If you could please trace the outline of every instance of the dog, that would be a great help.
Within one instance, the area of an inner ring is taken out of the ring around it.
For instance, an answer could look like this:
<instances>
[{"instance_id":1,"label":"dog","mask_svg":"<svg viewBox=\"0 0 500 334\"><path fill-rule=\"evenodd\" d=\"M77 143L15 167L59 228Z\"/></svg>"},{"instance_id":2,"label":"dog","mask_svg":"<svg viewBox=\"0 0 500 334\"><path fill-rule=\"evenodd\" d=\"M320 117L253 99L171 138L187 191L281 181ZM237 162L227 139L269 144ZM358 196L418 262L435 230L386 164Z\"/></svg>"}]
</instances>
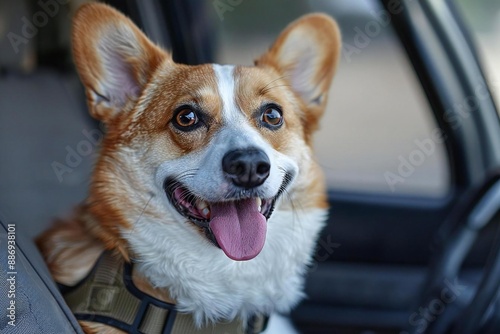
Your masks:
<instances>
[{"instance_id":1,"label":"dog","mask_svg":"<svg viewBox=\"0 0 500 334\"><path fill-rule=\"evenodd\" d=\"M105 125L106 130L91 179L88 197L69 218L58 221L36 241L53 277L61 286L64 296L86 333L258 333L264 330L267 317L272 314L289 312L303 297L304 276L311 261L318 235L326 219L328 207L323 173L313 157L313 137L327 103L327 96L340 53L341 37L336 22L325 14L308 14L287 26L269 50L256 60L254 66L241 66L210 64L191 66L175 63L169 53L153 43L124 15L104 4L90 3L82 6L75 14L72 35L74 61L86 92L90 114Z\"/></svg>"}]
</instances>

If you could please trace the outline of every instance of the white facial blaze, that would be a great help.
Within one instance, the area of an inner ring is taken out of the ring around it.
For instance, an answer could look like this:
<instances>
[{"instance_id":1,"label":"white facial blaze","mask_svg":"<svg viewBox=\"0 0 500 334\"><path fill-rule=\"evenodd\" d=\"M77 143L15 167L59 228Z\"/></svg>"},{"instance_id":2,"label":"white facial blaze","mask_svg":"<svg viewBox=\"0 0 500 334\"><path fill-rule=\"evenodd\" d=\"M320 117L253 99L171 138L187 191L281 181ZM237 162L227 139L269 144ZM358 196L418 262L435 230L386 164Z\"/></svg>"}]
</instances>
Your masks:
<instances>
[{"instance_id":1,"label":"white facial blaze","mask_svg":"<svg viewBox=\"0 0 500 334\"><path fill-rule=\"evenodd\" d=\"M228 124L238 120L242 116L240 111L236 104L235 95L235 88L234 71L235 65L222 65L214 64L213 68L217 78L218 90L223 103L223 111L222 109L223 120Z\"/></svg>"}]
</instances>

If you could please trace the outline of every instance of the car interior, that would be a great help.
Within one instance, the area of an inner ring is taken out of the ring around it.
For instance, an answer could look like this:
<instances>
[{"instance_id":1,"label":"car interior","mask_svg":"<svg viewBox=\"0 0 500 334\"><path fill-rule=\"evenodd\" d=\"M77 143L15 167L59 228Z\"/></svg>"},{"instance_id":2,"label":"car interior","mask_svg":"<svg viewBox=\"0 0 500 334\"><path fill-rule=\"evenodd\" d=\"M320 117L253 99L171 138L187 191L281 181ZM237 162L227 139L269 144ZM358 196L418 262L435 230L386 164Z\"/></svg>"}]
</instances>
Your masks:
<instances>
[{"instance_id":1,"label":"car interior","mask_svg":"<svg viewBox=\"0 0 500 334\"><path fill-rule=\"evenodd\" d=\"M483 46L491 43L477 36L474 24L494 12L500 17L500 7L495 1L481 0L473 11L476 1L434 0L295 1L214 1L106 0L109 4L129 16L153 41L172 51L175 61L188 64L213 63L252 64L285 25L306 12L325 12L338 20L342 33L343 47L341 61L331 89L328 108L315 141L316 155L326 175L330 208L328 222L319 238L316 252L307 277L306 297L289 316L299 333L500 333L500 231L499 227L500 189L500 123L497 112L495 79L484 55ZM95 137L104 132L102 125L88 115L84 92L71 58L71 16L85 0L0 0L0 223L0 310L7 309L8 273L3 266L8 262L7 239L14 228L17 247L19 326L8 330L6 317L0 318L0 333L83 333L58 291L32 240L57 218L71 214L71 208L84 199L98 146ZM500 51L500 32L497 41Z\"/></svg>"}]
</instances>

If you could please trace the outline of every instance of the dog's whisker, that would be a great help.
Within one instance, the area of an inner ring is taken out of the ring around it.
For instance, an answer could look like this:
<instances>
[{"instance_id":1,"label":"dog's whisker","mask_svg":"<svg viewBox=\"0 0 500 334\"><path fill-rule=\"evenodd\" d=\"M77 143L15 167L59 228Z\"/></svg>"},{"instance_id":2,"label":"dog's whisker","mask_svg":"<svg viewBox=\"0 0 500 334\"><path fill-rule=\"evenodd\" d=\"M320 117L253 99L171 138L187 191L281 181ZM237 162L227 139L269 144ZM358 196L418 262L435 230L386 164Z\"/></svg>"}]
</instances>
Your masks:
<instances>
[{"instance_id":1,"label":"dog's whisker","mask_svg":"<svg viewBox=\"0 0 500 334\"><path fill-rule=\"evenodd\" d=\"M268 86L279 80L283 79L287 77L288 77L292 76L288 74L285 74L271 81L267 84L260 90L260 94L262 95L266 94L269 90Z\"/></svg>"},{"instance_id":2,"label":"dog's whisker","mask_svg":"<svg viewBox=\"0 0 500 334\"><path fill-rule=\"evenodd\" d=\"M269 87L263 91L263 95L264 94L270 91L271 89L279 87L292 87L288 84L280 84L282 85L277 85Z\"/></svg>"},{"instance_id":3,"label":"dog's whisker","mask_svg":"<svg viewBox=\"0 0 500 334\"><path fill-rule=\"evenodd\" d=\"M131 233L134 233L138 225L151 201L155 196L155 194L154 193L150 193L151 196L150 197L146 203L141 211L140 215L139 216L136 220L132 227Z\"/></svg>"},{"instance_id":4,"label":"dog's whisker","mask_svg":"<svg viewBox=\"0 0 500 334\"><path fill-rule=\"evenodd\" d=\"M284 168L280 167L279 166L279 170L283 173L282 177L284 181L280 187L280 192L284 195L282 196L286 197L292 208L293 217L292 224L295 226L296 223L300 225L302 224L301 220L300 219L299 211L304 212L304 207L303 207L301 202L299 201L298 203L290 193L286 186L291 180L291 176L290 175Z\"/></svg>"}]
</instances>

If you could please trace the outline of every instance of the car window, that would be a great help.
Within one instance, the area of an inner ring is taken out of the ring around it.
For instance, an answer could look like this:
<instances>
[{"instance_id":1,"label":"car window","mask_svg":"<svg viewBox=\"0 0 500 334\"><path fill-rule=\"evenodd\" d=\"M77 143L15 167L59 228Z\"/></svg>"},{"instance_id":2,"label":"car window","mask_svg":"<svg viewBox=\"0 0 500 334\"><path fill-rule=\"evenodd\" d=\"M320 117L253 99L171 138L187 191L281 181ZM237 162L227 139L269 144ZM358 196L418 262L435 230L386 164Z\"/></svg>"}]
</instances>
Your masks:
<instances>
[{"instance_id":1,"label":"car window","mask_svg":"<svg viewBox=\"0 0 500 334\"><path fill-rule=\"evenodd\" d=\"M268 48L284 26L305 13L317 11L326 12L338 20L343 36L343 47L341 60L330 93L328 107L319 132L315 139L316 155L326 174L329 187L333 190L419 196L438 197L444 196L449 189L450 171L446 154L439 130L419 82L392 28L388 14L376 1L351 1L347 0L327 1L234 1L214 1L214 19L218 28L217 62L228 63L249 64Z\"/></svg>"},{"instance_id":2,"label":"car window","mask_svg":"<svg viewBox=\"0 0 500 334\"><path fill-rule=\"evenodd\" d=\"M484 73L488 81L491 92L498 106L500 102L500 2L497 0L454 0L457 6L461 15L464 19L467 26L472 33L472 36L479 53L480 61L482 62Z\"/></svg>"}]
</instances>

